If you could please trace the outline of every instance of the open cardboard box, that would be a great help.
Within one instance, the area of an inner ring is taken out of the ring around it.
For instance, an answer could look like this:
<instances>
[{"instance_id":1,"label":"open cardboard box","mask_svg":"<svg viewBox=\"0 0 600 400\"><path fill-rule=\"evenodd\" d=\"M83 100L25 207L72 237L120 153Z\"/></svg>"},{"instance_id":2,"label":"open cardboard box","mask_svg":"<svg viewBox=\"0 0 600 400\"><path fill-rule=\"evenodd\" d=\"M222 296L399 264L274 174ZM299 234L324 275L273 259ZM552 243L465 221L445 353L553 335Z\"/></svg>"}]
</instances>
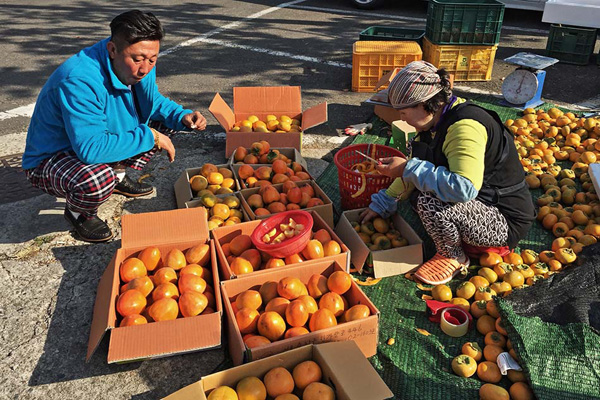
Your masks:
<instances>
[{"instance_id":1,"label":"open cardboard box","mask_svg":"<svg viewBox=\"0 0 600 400\"><path fill-rule=\"evenodd\" d=\"M223 251L222 245L230 242L236 237L242 234L251 235L254 230L263 220L255 220L249 222L228 226L224 226L217 228L212 231L212 235L214 239L217 257L223 279L227 280L232 279L263 275L271 270L258 270L251 273L238 276L233 273ZM340 244L341 250L339 255L325 257L321 260L334 260L344 267L347 272L349 271L350 261L350 257L349 250L346 246L334 231L322 218L316 211L307 211L313 216L313 233L320 229L325 229L329 232L330 236ZM277 268L280 269L286 269L288 265ZM314 260L309 260L302 263L303 264ZM298 264L289 264L293 266Z\"/></svg>"},{"instance_id":2,"label":"open cardboard box","mask_svg":"<svg viewBox=\"0 0 600 400\"><path fill-rule=\"evenodd\" d=\"M333 211L333 206L332 202L319 186L312 180L308 181L301 181L295 182L300 186L307 184L311 185L313 187L316 197L320 198L324 204L312 207L301 209L305 211L315 211L321 216L330 227L334 228ZM251 219L264 219L269 217L272 215L257 216L249 205L247 200L251 195L259 192L260 188L256 187L254 188L244 189L240 191L242 198L242 206L246 211L248 215ZM283 186L283 184L274 184L273 187L277 189L280 193Z\"/></svg>"},{"instance_id":3,"label":"open cardboard box","mask_svg":"<svg viewBox=\"0 0 600 400\"><path fill-rule=\"evenodd\" d=\"M302 263L285 269L281 268L270 269L267 273L240 279L229 280L221 282L221 292L226 312L228 331L229 352L235 365L239 365L244 362L260 359L309 344L351 340L355 341L365 357L370 357L376 354L378 339L378 325L380 312L354 281L350 289L344 295L348 301L348 307L358 304L363 304L369 307L371 315L363 319L342 323L332 327L308 333L303 335L276 341L266 345L249 349L244 345L233 311L231 303L239 293L249 289L258 290L262 284L268 281L278 281L285 277L294 277L300 279L305 285L313 274L321 274L327 277L336 271L345 270L338 262L329 260L322 260Z\"/></svg>"},{"instance_id":4,"label":"open cardboard box","mask_svg":"<svg viewBox=\"0 0 600 400\"><path fill-rule=\"evenodd\" d=\"M232 193L228 194L224 194L214 195L218 198L224 198L229 196L233 196L237 198L240 202L239 210L242 212L242 222L250 221L251 220L246 211L242 206L242 198L239 191ZM205 207L201 199L198 199L185 202L185 208L190 208Z\"/></svg>"},{"instance_id":5,"label":"open cardboard box","mask_svg":"<svg viewBox=\"0 0 600 400\"><path fill-rule=\"evenodd\" d=\"M198 381L185 387L165 398L165 400L184 400L191 399L206 400L211 390L224 385L234 388L241 379L250 376L254 376L262 379L269 370L276 367L284 367L291 372L295 366L302 362L309 360L315 361L321 368L323 374L321 382L329 384L335 391L337 400L382 400L392 398L393 394L353 341L344 341L309 345L291 350L243 365L235 367L203 377Z\"/></svg>"},{"instance_id":6,"label":"open cardboard box","mask_svg":"<svg viewBox=\"0 0 600 400\"><path fill-rule=\"evenodd\" d=\"M116 253L103 274L98 286L87 352L86 361L89 361L107 331L111 331L108 353L108 363L135 361L221 347L221 330L222 308L214 241L209 239L206 215L206 209L202 208L136 214L130 214L122 216L122 232L121 247ZM217 312L209 314L126 327L117 327L116 303L121 284L119 270L122 261L149 246L159 247L163 263L170 249L177 248L183 251L200 243L210 243L211 259L210 267L213 275L212 283L215 293Z\"/></svg>"},{"instance_id":7,"label":"open cardboard box","mask_svg":"<svg viewBox=\"0 0 600 400\"><path fill-rule=\"evenodd\" d=\"M186 208L185 202L196 199L190 185L190 178L196 175L200 175L201 167L197 167L195 168L191 168L185 169L176 181L174 185L174 190L177 204L177 208ZM240 190L235 174L234 173L233 178L235 182L235 186L232 190L235 192ZM222 168L226 168L233 171L230 164L219 164L215 167Z\"/></svg>"},{"instance_id":8,"label":"open cardboard box","mask_svg":"<svg viewBox=\"0 0 600 400\"><path fill-rule=\"evenodd\" d=\"M335 231L338 235L351 250L351 262L358 271L362 272L363 266L370 255L372 259L375 278L378 278L403 274L414 270L423 263L423 252L422 241L416 233L401 216L396 213L391 217L395 227L409 242L408 246L395 248L384 250L372 251L368 248L351 225L351 221L359 222L359 217L364 208L343 212Z\"/></svg>"},{"instance_id":9,"label":"open cardboard box","mask_svg":"<svg viewBox=\"0 0 600 400\"><path fill-rule=\"evenodd\" d=\"M297 162L302 165L304 169L307 169L307 165L306 161L302 156L298 150L294 148L272 148L269 150L278 150L280 154L285 156L293 162ZM234 155L233 152L229 158L228 164L235 165L236 163L234 159ZM271 165L269 164L250 164L254 166L257 165Z\"/></svg>"},{"instance_id":10,"label":"open cardboard box","mask_svg":"<svg viewBox=\"0 0 600 400\"><path fill-rule=\"evenodd\" d=\"M243 164L232 164L231 167L233 171L236 181L236 185L240 187L240 190L249 188L246 184L244 180L239 177L239 170ZM259 168L263 166L272 167L272 164L249 164L255 171ZM302 167L302 171L309 175L309 179L304 180L315 180L303 165Z\"/></svg>"},{"instance_id":11,"label":"open cardboard box","mask_svg":"<svg viewBox=\"0 0 600 400\"><path fill-rule=\"evenodd\" d=\"M301 126L303 132L310 128L323 123L327 121L327 103L324 102L302 112L301 90L300 86L282 86L278 87L233 87L233 111L217 92L208 109L226 131L226 157L229 157L239 145L248 148L256 141L264 140L270 143L271 147L278 148L294 148L301 152L302 133L296 132L289 132L284 134L255 132L232 132L231 129L236 122L244 119L251 115L256 115L260 120L265 120L267 115L272 114L278 116L284 115L300 120Z\"/></svg>"}]
</instances>

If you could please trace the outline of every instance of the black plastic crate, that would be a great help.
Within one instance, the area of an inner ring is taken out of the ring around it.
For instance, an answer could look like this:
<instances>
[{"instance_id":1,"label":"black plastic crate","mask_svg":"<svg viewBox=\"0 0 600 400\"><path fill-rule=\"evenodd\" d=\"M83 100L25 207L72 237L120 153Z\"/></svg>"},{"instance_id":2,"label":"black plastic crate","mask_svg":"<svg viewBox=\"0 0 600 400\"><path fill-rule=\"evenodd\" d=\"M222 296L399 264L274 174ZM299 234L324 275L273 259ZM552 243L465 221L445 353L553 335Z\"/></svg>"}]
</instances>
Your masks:
<instances>
[{"instance_id":1,"label":"black plastic crate","mask_svg":"<svg viewBox=\"0 0 600 400\"><path fill-rule=\"evenodd\" d=\"M426 37L434 44L461 44L494 45L499 43L500 35L504 14L505 5L497 0L429 0L426 30Z\"/></svg>"},{"instance_id":2,"label":"black plastic crate","mask_svg":"<svg viewBox=\"0 0 600 400\"><path fill-rule=\"evenodd\" d=\"M359 36L359 40L382 41L414 41L421 43L425 34L425 30L396 27L376 26L372 26L362 31Z\"/></svg>"},{"instance_id":3,"label":"black plastic crate","mask_svg":"<svg viewBox=\"0 0 600 400\"><path fill-rule=\"evenodd\" d=\"M558 24L552 24L550 30L546 48L548 56L558 58L561 62L582 65L588 64L594 48L598 31L594 28L587 28L570 26Z\"/></svg>"}]
</instances>

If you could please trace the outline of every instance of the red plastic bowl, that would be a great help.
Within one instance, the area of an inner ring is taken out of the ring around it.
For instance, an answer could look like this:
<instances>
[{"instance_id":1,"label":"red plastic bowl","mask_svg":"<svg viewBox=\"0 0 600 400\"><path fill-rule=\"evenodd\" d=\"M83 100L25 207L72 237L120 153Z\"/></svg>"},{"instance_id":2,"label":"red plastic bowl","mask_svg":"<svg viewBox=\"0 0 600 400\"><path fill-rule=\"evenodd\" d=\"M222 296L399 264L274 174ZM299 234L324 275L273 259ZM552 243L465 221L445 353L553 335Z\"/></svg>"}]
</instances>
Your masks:
<instances>
[{"instance_id":1,"label":"red plastic bowl","mask_svg":"<svg viewBox=\"0 0 600 400\"><path fill-rule=\"evenodd\" d=\"M276 214L266 219L259 224L251 234L251 239L253 244L259 251L264 252L275 258L283 258L301 252L304 248L310 239L313 225L313 219L309 212L293 210ZM281 223L288 223L290 217L297 223L304 225L304 230L292 238L283 241L277 244L270 244L262 242L262 237L274 228L277 230L278 235L281 231L279 227Z\"/></svg>"}]
</instances>

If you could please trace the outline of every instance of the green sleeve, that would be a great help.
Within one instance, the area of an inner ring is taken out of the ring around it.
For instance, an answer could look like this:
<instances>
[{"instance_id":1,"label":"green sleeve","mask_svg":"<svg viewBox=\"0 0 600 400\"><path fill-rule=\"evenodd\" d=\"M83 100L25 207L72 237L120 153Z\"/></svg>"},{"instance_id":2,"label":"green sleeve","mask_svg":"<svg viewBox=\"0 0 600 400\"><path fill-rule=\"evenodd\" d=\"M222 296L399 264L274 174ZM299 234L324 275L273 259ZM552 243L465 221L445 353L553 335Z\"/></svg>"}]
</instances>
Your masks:
<instances>
[{"instance_id":1,"label":"green sleeve","mask_svg":"<svg viewBox=\"0 0 600 400\"><path fill-rule=\"evenodd\" d=\"M480 123L471 119L465 119L456 122L449 127L442 149L444 154L448 160L450 171L469 179L477 190L481 189L485 166L485 153L487 141L487 132L484 126Z\"/></svg>"}]
</instances>

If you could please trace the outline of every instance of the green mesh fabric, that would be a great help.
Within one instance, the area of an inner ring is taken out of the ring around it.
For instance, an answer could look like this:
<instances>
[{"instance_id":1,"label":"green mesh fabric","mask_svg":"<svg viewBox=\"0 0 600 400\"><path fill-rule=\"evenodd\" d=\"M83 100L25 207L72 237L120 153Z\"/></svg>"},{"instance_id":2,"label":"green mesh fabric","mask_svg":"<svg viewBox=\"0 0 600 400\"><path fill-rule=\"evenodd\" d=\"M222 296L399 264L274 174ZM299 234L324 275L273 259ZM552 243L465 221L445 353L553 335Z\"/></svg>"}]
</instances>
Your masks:
<instances>
[{"instance_id":1,"label":"green mesh fabric","mask_svg":"<svg viewBox=\"0 0 600 400\"><path fill-rule=\"evenodd\" d=\"M536 317L523 317L514 313L512 307L501 298L498 302L498 307L513 346L529 378L532 388L539 399L558 400L570 399L574 400L600 399L600 335L592 328L586 324L578 323L567 324L563 326L551 323L546 323Z\"/></svg>"},{"instance_id":2,"label":"green mesh fabric","mask_svg":"<svg viewBox=\"0 0 600 400\"><path fill-rule=\"evenodd\" d=\"M444 334L436 324L427 320L425 303L420 297L429 293L418 289L415 283L400 276L384 278L373 286L362 286L363 290L381 312L378 353L371 358L371 362L398 399L479 399L478 390L482 383L476 378L460 378L451 371L451 360L461 353L461 346L468 341L477 341L483 349L483 336L473 329L464 337L452 338ZM509 335L522 359L523 364L530 377L530 382L538 398L555 400L594 398L591 394L594 382L598 391L600 368L600 345L598 336L583 326L573 327L550 326L532 318L522 318L507 310L505 315L509 326ZM399 213L424 241L424 256L427 260L435 254L435 247L425 231L418 216L406 201L399 205ZM536 220L527 235L518 246L538 251L549 249L554 237ZM337 212L341 212L336 166L333 162L316 181L332 200ZM517 118L521 114L520 110L501 106L499 99L486 96L479 96L471 99L477 104L497 112L502 120ZM356 137L353 143L368 143L387 144L388 136L362 135ZM499 384L508 390L511 382L504 376ZM542 194L541 190L532 191L533 200ZM418 332L416 328L425 330L431 334L426 336ZM553 104L546 104L541 107L545 110L552 108ZM460 282L456 280L449 285L454 289ZM389 338L396 339L393 345L386 344ZM578 368L577 359L586 364Z\"/></svg>"}]
</instances>

